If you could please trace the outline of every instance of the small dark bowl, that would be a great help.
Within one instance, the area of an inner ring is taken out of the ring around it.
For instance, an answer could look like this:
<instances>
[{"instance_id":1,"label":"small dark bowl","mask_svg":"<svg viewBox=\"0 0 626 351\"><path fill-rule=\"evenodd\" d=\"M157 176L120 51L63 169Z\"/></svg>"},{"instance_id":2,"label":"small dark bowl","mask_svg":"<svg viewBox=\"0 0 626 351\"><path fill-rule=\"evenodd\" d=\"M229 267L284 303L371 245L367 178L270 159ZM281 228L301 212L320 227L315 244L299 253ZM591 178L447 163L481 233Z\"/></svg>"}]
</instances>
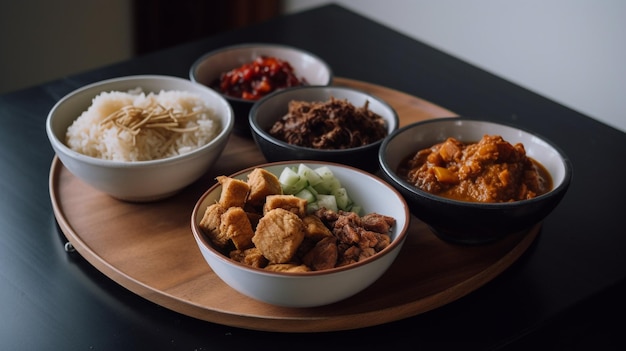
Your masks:
<instances>
[{"instance_id":1,"label":"small dark bowl","mask_svg":"<svg viewBox=\"0 0 626 351\"><path fill-rule=\"evenodd\" d=\"M219 78L221 74L251 62L258 57L263 55L277 58L286 61L293 67L295 75L305 80L307 85L314 86L318 85L325 86L332 84L333 75L330 66L318 56L301 49L278 44L258 43L249 43L221 48L207 53L196 60L192 65L189 72L190 80L210 87L215 80ZM235 119L234 132L243 136L250 136L250 130L248 122L248 115L252 106L257 101L233 97L218 91L230 104L234 112Z\"/></svg>"},{"instance_id":2,"label":"small dark bowl","mask_svg":"<svg viewBox=\"0 0 626 351\"><path fill-rule=\"evenodd\" d=\"M572 176L572 165L566 155L555 145L548 140L532 132L513 126L484 121L458 118L443 118L414 123L397 130L384 140L379 153L379 161L383 178L396 188L405 198L413 215L425 222L439 238L449 242L461 244L481 244L488 243L511 234L528 230L548 216L559 203L568 189ZM396 173L399 165L408 155L443 141L448 137L454 137L463 142L475 142L481 139L485 134L502 136L505 140L513 144L520 142L524 145L527 155L542 164L551 175L553 182L553 189L547 193L532 199L505 203L482 203L458 201L431 194L421 190L406 181Z\"/></svg>"},{"instance_id":3,"label":"small dark bowl","mask_svg":"<svg viewBox=\"0 0 626 351\"><path fill-rule=\"evenodd\" d=\"M274 93L258 101L250 111L249 122L253 138L259 147L268 162L286 161L299 159L334 162L352 166L373 173L378 170L378 151L384 139L382 139L370 144L354 148L330 150L326 149L318 149L290 144L276 138L269 133L270 127L288 112L288 103L293 100L313 102L326 102L332 97L339 100L346 100L357 107L361 107L368 101L368 108L385 119L388 135L399 128L399 119L395 110L383 100L369 93L354 88L331 86L326 87L320 86L314 87L313 86L292 88Z\"/></svg>"}]
</instances>

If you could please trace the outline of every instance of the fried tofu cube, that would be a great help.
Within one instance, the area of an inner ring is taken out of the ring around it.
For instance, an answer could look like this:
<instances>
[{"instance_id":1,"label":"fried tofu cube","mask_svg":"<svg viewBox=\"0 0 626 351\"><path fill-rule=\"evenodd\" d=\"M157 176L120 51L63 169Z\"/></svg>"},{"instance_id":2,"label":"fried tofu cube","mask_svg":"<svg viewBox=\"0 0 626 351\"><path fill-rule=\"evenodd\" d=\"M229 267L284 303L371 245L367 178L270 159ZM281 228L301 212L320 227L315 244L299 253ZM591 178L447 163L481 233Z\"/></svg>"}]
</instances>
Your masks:
<instances>
[{"instance_id":1,"label":"fried tofu cube","mask_svg":"<svg viewBox=\"0 0 626 351\"><path fill-rule=\"evenodd\" d=\"M304 225L299 216L292 212L281 208L276 208L267 212L260 220L258 224L252 240L254 244L271 263L286 263L290 262L304 238Z\"/></svg>"},{"instance_id":2,"label":"fried tofu cube","mask_svg":"<svg viewBox=\"0 0 626 351\"><path fill-rule=\"evenodd\" d=\"M220 248L224 248L229 242L229 238L225 235L223 235L220 229L221 219L222 214L226 211L218 202L207 207L201 220L199 226L209 238L216 246Z\"/></svg>"},{"instance_id":3,"label":"fried tofu cube","mask_svg":"<svg viewBox=\"0 0 626 351\"><path fill-rule=\"evenodd\" d=\"M245 264L251 266L258 268L264 268L268 263L268 261L263 255L258 248L254 247L248 249L242 250L234 250L229 253L230 258L234 260Z\"/></svg>"},{"instance_id":4,"label":"fried tofu cube","mask_svg":"<svg viewBox=\"0 0 626 351\"><path fill-rule=\"evenodd\" d=\"M232 178L225 176L219 176L216 178L222 186L222 190L220 196L219 202L224 208L237 207L244 207L249 193L250 192L250 188L247 182L238 179Z\"/></svg>"},{"instance_id":5,"label":"fried tofu cube","mask_svg":"<svg viewBox=\"0 0 626 351\"><path fill-rule=\"evenodd\" d=\"M265 267L265 270L277 272L306 272L310 271L310 268L303 264L297 265L298 264L284 263L282 264L270 264Z\"/></svg>"},{"instance_id":6,"label":"fried tofu cube","mask_svg":"<svg viewBox=\"0 0 626 351\"><path fill-rule=\"evenodd\" d=\"M221 233L230 239L233 243L236 249L243 250L253 247L252 239L254 232L247 214L241 207L230 207L222 214L221 218L220 229Z\"/></svg>"},{"instance_id":7,"label":"fried tofu cube","mask_svg":"<svg viewBox=\"0 0 626 351\"><path fill-rule=\"evenodd\" d=\"M272 195L282 195L282 188L277 176L267 170L260 168L256 168L247 176L247 182L250 188L250 192L248 196L248 202L254 206L259 206L263 204L267 196Z\"/></svg>"},{"instance_id":8,"label":"fried tofu cube","mask_svg":"<svg viewBox=\"0 0 626 351\"><path fill-rule=\"evenodd\" d=\"M333 235L329 228L325 225L319 217L315 215L307 215L302 218L303 223L305 227L305 237L311 239L316 242L324 238L329 237Z\"/></svg>"},{"instance_id":9,"label":"fried tofu cube","mask_svg":"<svg viewBox=\"0 0 626 351\"><path fill-rule=\"evenodd\" d=\"M294 213L301 218L307 215L307 200L299 198L293 195L271 195L266 197L266 201L263 210L264 215L269 211L273 210L271 209L281 208Z\"/></svg>"}]
</instances>

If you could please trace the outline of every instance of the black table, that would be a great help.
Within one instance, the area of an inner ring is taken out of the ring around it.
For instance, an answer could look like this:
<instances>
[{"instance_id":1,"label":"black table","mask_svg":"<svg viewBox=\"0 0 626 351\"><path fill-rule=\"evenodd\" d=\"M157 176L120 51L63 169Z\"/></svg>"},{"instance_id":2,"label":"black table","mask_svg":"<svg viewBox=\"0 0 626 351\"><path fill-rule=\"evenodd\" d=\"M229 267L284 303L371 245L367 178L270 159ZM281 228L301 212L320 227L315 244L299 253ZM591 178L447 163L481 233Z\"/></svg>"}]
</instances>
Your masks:
<instances>
[{"instance_id":1,"label":"black table","mask_svg":"<svg viewBox=\"0 0 626 351\"><path fill-rule=\"evenodd\" d=\"M190 350L287 349L293 350L349 347L356 350L409 346L414 349L439 349L453 346L462 349L528 349L538 346L571 349L615 349L626 344L620 334L624 326L626 282L626 237L622 219L626 211L625 160L626 134L340 7L329 5L236 31L229 32L127 61L0 96L0 195L0 350L92 350L179 349ZM567 196L545 222L537 240L515 264L487 285L456 301L435 310L400 321L358 330L309 334L274 333L245 330L202 321L173 312L141 298L113 282L77 255L64 251L65 238L56 224L49 196L48 179L53 153L46 137L44 123L48 111L62 96L88 83L117 76L140 74L161 74L188 77L188 68L197 57L212 49L241 42L273 42L297 46L315 53L329 62L336 75L374 83L418 96L462 115L518 124L548 137L563 149L574 165L574 178Z\"/></svg>"}]
</instances>

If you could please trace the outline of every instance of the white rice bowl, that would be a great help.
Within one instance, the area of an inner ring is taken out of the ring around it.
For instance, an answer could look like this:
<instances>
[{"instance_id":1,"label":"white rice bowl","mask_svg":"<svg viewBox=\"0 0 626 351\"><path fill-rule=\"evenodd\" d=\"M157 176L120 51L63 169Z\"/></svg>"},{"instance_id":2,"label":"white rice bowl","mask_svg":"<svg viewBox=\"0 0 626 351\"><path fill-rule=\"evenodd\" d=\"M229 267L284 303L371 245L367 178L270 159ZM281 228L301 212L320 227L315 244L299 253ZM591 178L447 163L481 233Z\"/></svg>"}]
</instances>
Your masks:
<instances>
[{"instance_id":1,"label":"white rice bowl","mask_svg":"<svg viewBox=\"0 0 626 351\"><path fill-rule=\"evenodd\" d=\"M219 120L215 118L213 110L196 93L174 90L145 93L138 88L127 92L118 91L102 92L94 98L90 107L79 116L67 130L66 139L67 146L73 150L85 155L102 159L117 161L146 161L170 157L187 153L208 143L218 135L221 129ZM101 123L108 117L125 107L134 106L145 110L158 104L164 108L187 114L195 113L180 127L194 130L183 132L177 132L160 128L144 128L135 136L126 128L120 127L112 123Z\"/></svg>"}]
</instances>

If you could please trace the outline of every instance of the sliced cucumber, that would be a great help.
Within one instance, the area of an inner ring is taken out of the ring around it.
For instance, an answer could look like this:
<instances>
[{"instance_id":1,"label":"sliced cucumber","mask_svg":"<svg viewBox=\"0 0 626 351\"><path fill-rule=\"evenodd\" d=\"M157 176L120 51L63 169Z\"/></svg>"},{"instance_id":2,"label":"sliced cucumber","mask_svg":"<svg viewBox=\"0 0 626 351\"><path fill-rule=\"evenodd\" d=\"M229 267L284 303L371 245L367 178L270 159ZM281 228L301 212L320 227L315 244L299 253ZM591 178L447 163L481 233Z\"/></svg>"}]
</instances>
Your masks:
<instances>
[{"instance_id":1,"label":"sliced cucumber","mask_svg":"<svg viewBox=\"0 0 626 351\"><path fill-rule=\"evenodd\" d=\"M354 204L347 191L341 184L340 180L335 176L329 167L323 166L313 169L304 164L301 164L297 167L285 167L279 176L279 181L285 194L290 194L303 199L307 200L307 209L309 213L313 212L318 209L324 207L330 210L336 211L340 210L356 212L358 215L362 211L361 207Z\"/></svg>"},{"instance_id":2,"label":"sliced cucumber","mask_svg":"<svg viewBox=\"0 0 626 351\"><path fill-rule=\"evenodd\" d=\"M308 182L306 178L302 177L292 169L286 166L281 173L279 177L279 181L283 190L283 193L292 195L298 193L307 186L308 186Z\"/></svg>"}]
</instances>

